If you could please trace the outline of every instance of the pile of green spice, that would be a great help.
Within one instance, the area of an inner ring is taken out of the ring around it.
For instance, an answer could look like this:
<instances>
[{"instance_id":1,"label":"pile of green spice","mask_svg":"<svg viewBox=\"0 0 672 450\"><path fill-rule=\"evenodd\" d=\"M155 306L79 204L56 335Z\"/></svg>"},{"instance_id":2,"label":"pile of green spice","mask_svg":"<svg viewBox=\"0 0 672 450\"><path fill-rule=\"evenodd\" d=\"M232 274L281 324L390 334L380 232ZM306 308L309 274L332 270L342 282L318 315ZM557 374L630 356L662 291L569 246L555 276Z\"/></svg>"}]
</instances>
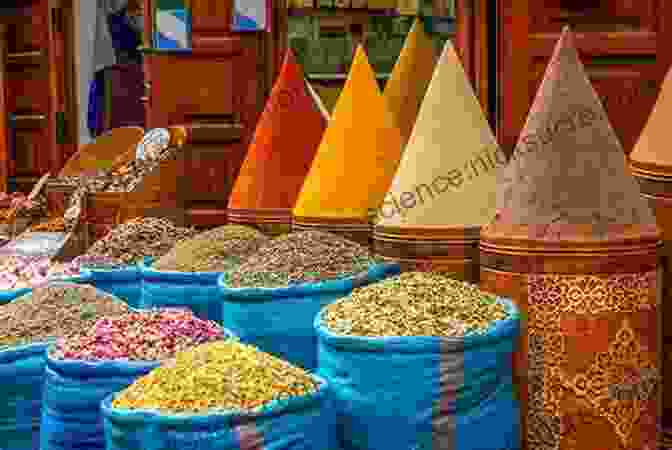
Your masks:
<instances>
[{"instance_id":1,"label":"pile of green spice","mask_svg":"<svg viewBox=\"0 0 672 450\"><path fill-rule=\"evenodd\" d=\"M269 241L270 239L260 232L250 227L238 225L225 225L204 232L177 244L165 255L156 261L152 266L157 270L187 272L222 272L235 268L247 257Z\"/></svg>"},{"instance_id":2,"label":"pile of green spice","mask_svg":"<svg viewBox=\"0 0 672 450\"><path fill-rule=\"evenodd\" d=\"M173 364L167 364L152 371L118 394L112 404L113 408L132 409L148 409L171 413L206 413L218 410L250 411L262 407L272 401L315 393L318 388L318 382L304 370L248 345L242 344L233 339L204 344L186 352L178 353Z\"/></svg>"},{"instance_id":3,"label":"pile of green spice","mask_svg":"<svg viewBox=\"0 0 672 450\"><path fill-rule=\"evenodd\" d=\"M334 234L316 231L293 232L276 238L251 256L236 269L228 274L228 282L231 287L280 287L299 283L316 282L352 276L365 271L373 264L380 262L376 257L372 256L367 248Z\"/></svg>"},{"instance_id":4,"label":"pile of green spice","mask_svg":"<svg viewBox=\"0 0 672 450\"><path fill-rule=\"evenodd\" d=\"M16 299L10 303L0 306L0 346L13 346L42 341L50 338L67 337L93 325L100 316L116 316L129 311L125 303L108 294L104 294L92 286L86 285L59 283L36 288L30 293Z\"/></svg>"},{"instance_id":5,"label":"pile of green spice","mask_svg":"<svg viewBox=\"0 0 672 450\"><path fill-rule=\"evenodd\" d=\"M226 334L222 328L214 322L200 319L189 310L174 308L167 308L126 313L116 317L108 317L100 319L91 327L81 332L59 340L51 356L58 358L89 360L122 359L141 361L156 361L171 358L177 353L188 349L200 344L225 338Z\"/></svg>"},{"instance_id":6,"label":"pile of green spice","mask_svg":"<svg viewBox=\"0 0 672 450\"><path fill-rule=\"evenodd\" d=\"M393 336L422 336L459 337L473 333L483 334L496 322L508 318L506 307L494 295L481 291L476 285L448 278L442 274L427 272L407 272L371 285L356 289L349 295L327 306L322 313L323 322L329 330L337 334L374 337Z\"/></svg>"}]
</instances>

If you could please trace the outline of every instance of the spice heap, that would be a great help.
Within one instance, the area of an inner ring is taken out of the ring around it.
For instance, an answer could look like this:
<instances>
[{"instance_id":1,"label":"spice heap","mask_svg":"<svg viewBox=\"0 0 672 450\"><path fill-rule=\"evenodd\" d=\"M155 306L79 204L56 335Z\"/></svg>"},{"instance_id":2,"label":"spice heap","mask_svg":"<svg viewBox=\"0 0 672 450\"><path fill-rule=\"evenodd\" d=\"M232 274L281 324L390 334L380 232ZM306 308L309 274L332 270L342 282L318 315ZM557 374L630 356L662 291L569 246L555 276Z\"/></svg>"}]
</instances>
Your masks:
<instances>
[{"instance_id":1,"label":"spice heap","mask_svg":"<svg viewBox=\"0 0 672 450\"><path fill-rule=\"evenodd\" d=\"M267 243L270 239L258 231L250 227L238 225L225 225L199 234L194 237L176 244L174 248L154 263L153 267L158 270L188 272L222 272L232 269L240 264L244 258L255 252L263 245Z\"/></svg>"},{"instance_id":2,"label":"spice heap","mask_svg":"<svg viewBox=\"0 0 672 450\"><path fill-rule=\"evenodd\" d=\"M177 413L202 413L217 410L240 410L247 411L257 409L275 400L314 393L318 388L317 381L305 371L271 355L260 351L253 347L231 339L202 345L194 349L177 354L174 365L166 365L158 368L138 380L118 395L112 403L114 408L135 409L149 409Z\"/></svg>"},{"instance_id":3,"label":"spice heap","mask_svg":"<svg viewBox=\"0 0 672 450\"><path fill-rule=\"evenodd\" d=\"M367 270L369 266L379 261L364 247L334 234L316 231L294 232L276 238L251 256L236 269L228 274L228 284L233 287L278 287L301 283L321 281L351 276Z\"/></svg>"},{"instance_id":4,"label":"spice heap","mask_svg":"<svg viewBox=\"0 0 672 450\"><path fill-rule=\"evenodd\" d=\"M72 271L77 270L77 274L82 268L102 270L113 270L125 268L130 265L116 258L102 255L80 255L72 260L69 265Z\"/></svg>"},{"instance_id":5,"label":"spice heap","mask_svg":"<svg viewBox=\"0 0 672 450\"><path fill-rule=\"evenodd\" d=\"M0 200L5 207L0 208L0 223L7 223L14 211L16 217L20 217L25 218L45 216L47 211L46 204L46 196L42 193L40 193L30 200L23 193L15 192L10 194L0 193ZM10 204L5 206L8 202Z\"/></svg>"},{"instance_id":6,"label":"spice heap","mask_svg":"<svg viewBox=\"0 0 672 450\"><path fill-rule=\"evenodd\" d=\"M89 193L108 192L131 192L140 184L144 177L157 167L165 160L176 158L177 147L169 147L155 155L155 159L133 160L116 170L99 171L94 175L67 177L62 177L55 180L56 183L69 185L76 188L68 200L64 218L66 231L70 232L74 229L79 221L83 198Z\"/></svg>"},{"instance_id":7,"label":"spice heap","mask_svg":"<svg viewBox=\"0 0 672 450\"><path fill-rule=\"evenodd\" d=\"M106 256L125 264L132 264L146 256L155 257L163 256L179 241L193 237L198 233L195 229L179 227L175 226L169 219L148 217L146 218L136 218L126 222L114 228L105 236L90 247L85 254L89 256Z\"/></svg>"},{"instance_id":8,"label":"spice heap","mask_svg":"<svg viewBox=\"0 0 672 450\"><path fill-rule=\"evenodd\" d=\"M146 175L159 165L163 161L176 157L177 147L167 147L156 154L153 158L140 160L134 159L114 170L100 170L93 174L88 174L84 176L69 176L56 178L53 183L67 185L90 192L130 192L134 190Z\"/></svg>"},{"instance_id":9,"label":"spice heap","mask_svg":"<svg viewBox=\"0 0 672 450\"><path fill-rule=\"evenodd\" d=\"M493 323L507 318L508 314L504 304L497 300L496 296L480 291L476 285L448 278L442 274L427 272L408 272L368 286L356 289L347 297L341 299L326 307L322 314L323 322L334 333L357 336L425 336L458 337L473 333L483 333L489 329Z\"/></svg>"},{"instance_id":10,"label":"spice heap","mask_svg":"<svg viewBox=\"0 0 672 450\"><path fill-rule=\"evenodd\" d=\"M128 308L126 304L112 296L101 293L94 286L59 283L36 288L30 293L20 297L10 303L0 306L0 346L8 346L19 345L41 341L51 338L69 336L93 325L100 316L114 316L127 312Z\"/></svg>"},{"instance_id":11,"label":"spice heap","mask_svg":"<svg viewBox=\"0 0 672 450\"><path fill-rule=\"evenodd\" d=\"M156 153L151 153L147 159L134 159L112 172L113 178L112 182L105 188L106 192L129 192L135 189L146 175L156 168L164 161L175 158L178 148L176 147L159 148Z\"/></svg>"},{"instance_id":12,"label":"spice heap","mask_svg":"<svg viewBox=\"0 0 672 450\"><path fill-rule=\"evenodd\" d=\"M79 268L72 265L52 262L48 257L41 256L37 257L13 255L11 256L3 256L0 262L0 290L5 290L27 288L43 283L54 278L75 276L79 273Z\"/></svg>"},{"instance_id":13,"label":"spice heap","mask_svg":"<svg viewBox=\"0 0 672 450\"><path fill-rule=\"evenodd\" d=\"M63 217L55 217L43 222L34 225L30 227L30 232L62 232L66 230L65 221Z\"/></svg>"},{"instance_id":14,"label":"spice heap","mask_svg":"<svg viewBox=\"0 0 672 450\"><path fill-rule=\"evenodd\" d=\"M116 317L99 319L91 328L64 339L60 339L52 355L56 358L91 360L116 359L124 359L140 361L158 361L173 357L177 353L203 343L226 338L224 330L214 322L200 319L188 310L173 308L127 313Z\"/></svg>"}]
</instances>

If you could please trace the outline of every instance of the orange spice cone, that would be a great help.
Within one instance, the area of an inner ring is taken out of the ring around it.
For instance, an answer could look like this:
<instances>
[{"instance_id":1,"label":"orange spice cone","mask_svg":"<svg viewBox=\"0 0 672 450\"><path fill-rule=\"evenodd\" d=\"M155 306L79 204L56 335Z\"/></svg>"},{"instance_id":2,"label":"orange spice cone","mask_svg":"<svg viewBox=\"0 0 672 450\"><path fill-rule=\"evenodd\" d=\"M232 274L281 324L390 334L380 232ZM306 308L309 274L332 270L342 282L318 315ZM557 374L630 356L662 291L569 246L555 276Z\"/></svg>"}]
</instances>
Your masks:
<instances>
[{"instance_id":1,"label":"orange spice cone","mask_svg":"<svg viewBox=\"0 0 672 450\"><path fill-rule=\"evenodd\" d=\"M417 115L433 74L436 57L433 41L426 32L420 18L416 18L406 38L404 46L395 65L390 78L385 85L384 96L400 130L403 144L407 142L416 120Z\"/></svg>"},{"instance_id":2,"label":"orange spice cone","mask_svg":"<svg viewBox=\"0 0 672 450\"><path fill-rule=\"evenodd\" d=\"M399 162L401 154L401 136L381 94L363 48L360 46L357 50L348 78L338 100L294 209L294 223L304 223L315 218L340 221L344 223L370 223L370 217L382 202Z\"/></svg>"},{"instance_id":3,"label":"orange spice cone","mask_svg":"<svg viewBox=\"0 0 672 450\"><path fill-rule=\"evenodd\" d=\"M312 95L307 91L302 70L290 48L287 52L282 68L259 121L245 159L235 183L229 202L229 220L235 223L260 224L264 222L285 224L288 228L291 219L291 213L302 185L311 165L326 126L326 120L318 108Z\"/></svg>"}]
</instances>

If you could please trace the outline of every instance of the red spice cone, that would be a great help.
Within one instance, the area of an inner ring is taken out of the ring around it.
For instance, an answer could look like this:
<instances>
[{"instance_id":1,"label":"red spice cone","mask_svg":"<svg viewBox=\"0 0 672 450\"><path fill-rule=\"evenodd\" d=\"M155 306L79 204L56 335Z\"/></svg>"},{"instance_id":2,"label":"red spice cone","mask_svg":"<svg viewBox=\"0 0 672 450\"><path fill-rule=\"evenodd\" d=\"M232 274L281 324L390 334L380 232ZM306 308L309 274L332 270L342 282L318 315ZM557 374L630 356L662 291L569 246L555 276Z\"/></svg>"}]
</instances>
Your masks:
<instances>
[{"instance_id":1,"label":"red spice cone","mask_svg":"<svg viewBox=\"0 0 672 450\"><path fill-rule=\"evenodd\" d=\"M306 88L302 69L289 49L286 54L282 68L258 124L246 157L234 186L229 202L229 210L286 210L290 215L319 145L326 126L326 121Z\"/></svg>"}]
</instances>

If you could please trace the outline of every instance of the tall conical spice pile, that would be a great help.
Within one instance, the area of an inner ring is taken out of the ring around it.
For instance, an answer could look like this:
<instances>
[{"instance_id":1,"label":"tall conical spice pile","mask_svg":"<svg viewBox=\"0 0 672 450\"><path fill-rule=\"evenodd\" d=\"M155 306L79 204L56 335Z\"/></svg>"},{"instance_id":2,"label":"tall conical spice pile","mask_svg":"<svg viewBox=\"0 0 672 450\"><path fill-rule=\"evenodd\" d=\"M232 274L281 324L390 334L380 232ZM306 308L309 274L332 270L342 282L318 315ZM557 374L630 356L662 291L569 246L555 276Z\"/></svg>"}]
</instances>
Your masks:
<instances>
[{"instance_id":1,"label":"tall conical spice pile","mask_svg":"<svg viewBox=\"0 0 672 450\"><path fill-rule=\"evenodd\" d=\"M657 390L659 386L660 348L657 336L661 260L658 252L662 241L652 213L628 169L624 152L580 61L570 30L566 28L557 44L513 156L503 171L498 193L496 218L482 230L480 246L481 289L512 298L524 312L523 334L514 367L521 401L524 447L529 450L573 448L579 450L656 448Z\"/></svg>"},{"instance_id":2,"label":"tall conical spice pile","mask_svg":"<svg viewBox=\"0 0 672 450\"><path fill-rule=\"evenodd\" d=\"M402 144L406 144L411 134L422 102L433 74L436 58L434 45L431 37L427 34L420 18L416 18L407 36L403 47L389 80L385 83L384 95L389 108L395 119L402 136Z\"/></svg>"},{"instance_id":3,"label":"tall conical spice pile","mask_svg":"<svg viewBox=\"0 0 672 450\"><path fill-rule=\"evenodd\" d=\"M452 43L448 40L438 62L422 105L414 128L391 187L378 214L379 219L374 229L373 239L376 252L390 259L399 261L405 268L447 272L467 281L476 281L478 274L478 244L480 227L490 222L495 214L496 172L506 164L506 158L497 144Z\"/></svg>"},{"instance_id":4,"label":"tall conical spice pile","mask_svg":"<svg viewBox=\"0 0 672 450\"><path fill-rule=\"evenodd\" d=\"M672 153L670 152L668 136L672 114L672 70L670 70L664 79L657 101L645 126L630 156L631 169L639 183L642 195L653 207L658 224L663 234L665 254L669 262L672 257ZM668 435L672 437L672 357L666 356L662 367L663 391L662 399L663 407L662 426ZM672 318L672 278L672 265L668 264L666 268L662 317L662 323L669 323ZM663 341L662 354L667 355L672 354L672 326L662 327L662 337Z\"/></svg>"},{"instance_id":5,"label":"tall conical spice pile","mask_svg":"<svg viewBox=\"0 0 672 450\"><path fill-rule=\"evenodd\" d=\"M310 170L303 185L293 212L293 230L317 229L337 233L368 246L371 236L373 215L381 204L390 185L401 156L401 136L377 84L363 48L360 46L357 50L346 82L333 111Z\"/></svg>"},{"instance_id":6,"label":"tall conical spice pile","mask_svg":"<svg viewBox=\"0 0 672 450\"><path fill-rule=\"evenodd\" d=\"M306 86L303 72L290 49L286 54L283 65L259 121L245 159L234 185L228 207L228 222L253 226L271 234L287 233L291 226L291 214L299 193L313 160L326 126L326 120Z\"/></svg>"}]
</instances>

